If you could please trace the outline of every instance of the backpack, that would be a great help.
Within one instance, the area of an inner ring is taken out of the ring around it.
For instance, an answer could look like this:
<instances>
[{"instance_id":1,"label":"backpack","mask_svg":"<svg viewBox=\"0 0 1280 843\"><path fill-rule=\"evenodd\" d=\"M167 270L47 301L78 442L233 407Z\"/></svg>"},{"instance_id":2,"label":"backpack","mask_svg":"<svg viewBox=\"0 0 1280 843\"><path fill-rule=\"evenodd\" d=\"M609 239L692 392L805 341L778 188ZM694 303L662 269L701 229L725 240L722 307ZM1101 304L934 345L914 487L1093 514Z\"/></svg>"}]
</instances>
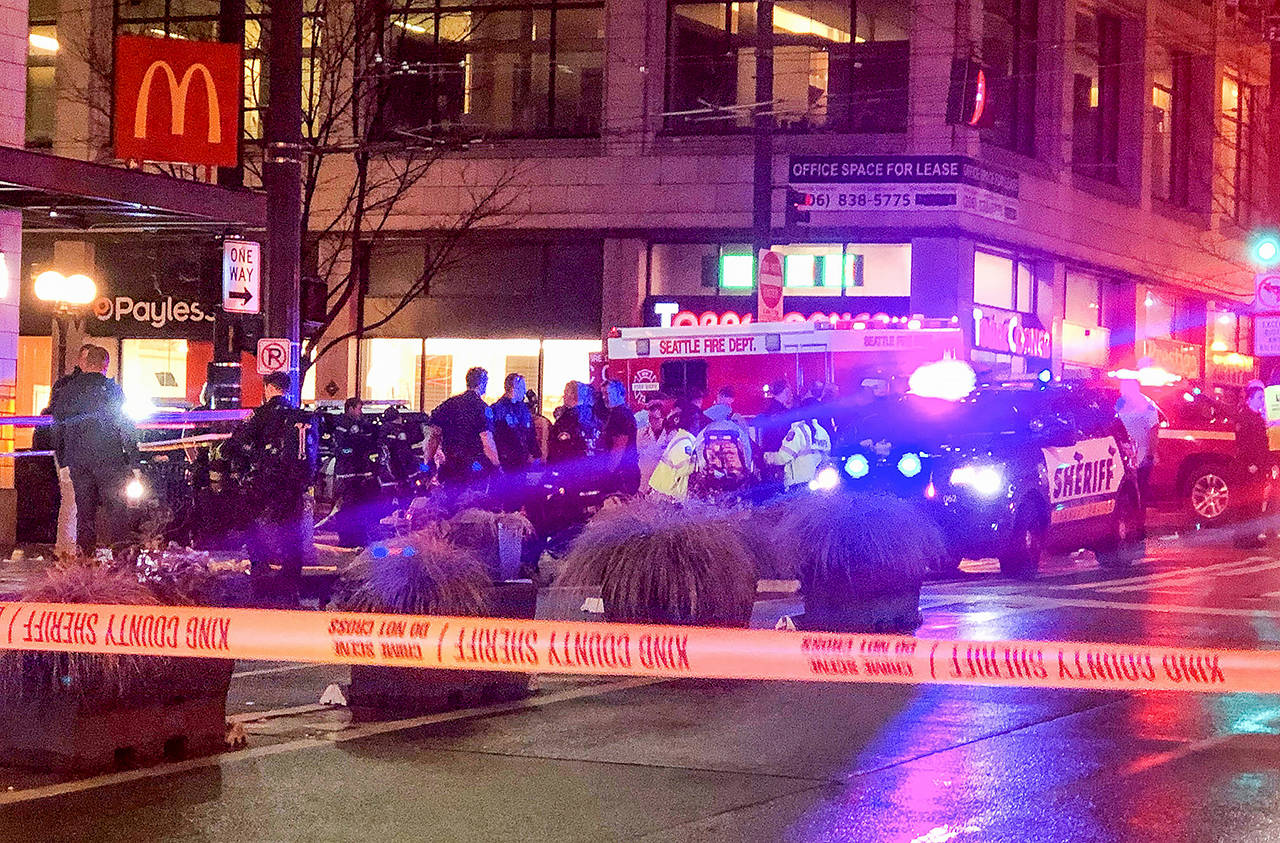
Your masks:
<instances>
[{"instance_id":1,"label":"backpack","mask_svg":"<svg viewBox=\"0 0 1280 843\"><path fill-rule=\"evenodd\" d=\"M740 433L729 430L706 430L703 434L698 453L697 468L692 483L699 493L710 494L741 490L751 484L754 478L747 460Z\"/></svg>"}]
</instances>

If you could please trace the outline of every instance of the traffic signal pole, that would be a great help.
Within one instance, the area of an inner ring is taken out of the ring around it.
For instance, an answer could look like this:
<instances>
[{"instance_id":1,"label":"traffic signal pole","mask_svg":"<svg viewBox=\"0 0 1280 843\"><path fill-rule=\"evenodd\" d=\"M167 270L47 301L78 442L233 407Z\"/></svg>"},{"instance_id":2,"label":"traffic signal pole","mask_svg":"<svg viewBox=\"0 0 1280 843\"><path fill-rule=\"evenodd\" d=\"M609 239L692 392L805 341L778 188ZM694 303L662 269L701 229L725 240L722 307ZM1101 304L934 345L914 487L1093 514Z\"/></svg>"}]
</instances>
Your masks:
<instances>
[{"instance_id":1,"label":"traffic signal pole","mask_svg":"<svg viewBox=\"0 0 1280 843\"><path fill-rule=\"evenodd\" d=\"M290 371L293 381L293 397L296 401L300 393L298 360L300 337L300 273L302 238L302 0L271 0L269 59L268 71L269 97L265 126L266 147L263 168L263 180L267 195L267 270L264 280L265 327L268 336L289 339L292 349Z\"/></svg>"}]
</instances>

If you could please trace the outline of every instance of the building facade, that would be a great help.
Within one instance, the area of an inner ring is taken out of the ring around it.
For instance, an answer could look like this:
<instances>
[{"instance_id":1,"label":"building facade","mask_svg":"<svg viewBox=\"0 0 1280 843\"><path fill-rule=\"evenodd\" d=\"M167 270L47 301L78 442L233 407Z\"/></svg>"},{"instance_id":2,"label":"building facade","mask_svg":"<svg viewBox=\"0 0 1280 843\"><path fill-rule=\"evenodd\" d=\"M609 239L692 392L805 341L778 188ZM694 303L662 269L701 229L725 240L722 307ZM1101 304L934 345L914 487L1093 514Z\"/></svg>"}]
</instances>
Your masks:
<instances>
[{"instance_id":1,"label":"building facade","mask_svg":"<svg viewBox=\"0 0 1280 843\"><path fill-rule=\"evenodd\" d=\"M763 239L784 256L787 310L796 317L957 317L976 367L1000 377L1051 369L1066 376L1152 362L1209 388L1234 389L1261 371L1253 352L1248 235L1274 221L1268 127L1271 54L1253 5L1196 0L787 0L764 4L715 0L406 0L386 7L377 39L379 118L394 137L468 138L414 185L378 236L352 250L369 295L340 318L333 335L362 329L321 358L314 371L316 396L404 400L427 409L460 387L466 367L485 364L496 396L504 373L517 370L553 401L567 379L586 377L589 356L614 326L742 320L754 312L754 248ZM226 3L131 0L90 4L42 0L31 8L27 142L94 158L108 133L92 103L93 75L64 50L50 60L46 38L64 42L64 28L205 39L228 35ZM466 238L458 259L435 271L420 296L399 309L397 295L427 272L438 232L465 211L477 188L502 183L511 193L505 212ZM265 8L251 0L244 16L247 135L260 131ZM305 34L309 51L333 24L313 10ZM347 188L340 171L316 205L338 203ZM767 180L756 178L756 131L764 128ZM753 213L767 196L767 221Z\"/></svg>"}]
</instances>

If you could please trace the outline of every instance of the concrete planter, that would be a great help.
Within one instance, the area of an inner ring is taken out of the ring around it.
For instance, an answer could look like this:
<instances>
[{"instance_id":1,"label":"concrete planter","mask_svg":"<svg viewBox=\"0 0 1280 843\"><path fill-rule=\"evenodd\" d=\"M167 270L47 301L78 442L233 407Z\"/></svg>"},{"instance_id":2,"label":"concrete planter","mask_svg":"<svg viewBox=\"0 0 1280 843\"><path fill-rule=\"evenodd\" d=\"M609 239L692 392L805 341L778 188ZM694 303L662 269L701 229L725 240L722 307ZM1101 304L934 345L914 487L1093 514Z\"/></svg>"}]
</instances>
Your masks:
<instances>
[{"instance_id":1,"label":"concrete planter","mask_svg":"<svg viewBox=\"0 0 1280 843\"><path fill-rule=\"evenodd\" d=\"M348 704L354 720L363 721L427 714L522 698L530 694L531 673L426 669L352 665ZM492 617L531 619L535 616L537 589L530 580L516 580L495 583L492 598Z\"/></svg>"},{"instance_id":2,"label":"concrete planter","mask_svg":"<svg viewBox=\"0 0 1280 843\"><path fill-rule=\"evenodd\" d=\"M0 766L17 766L61 773L90 773L140 766L212 753L223 748L226 728L226 699L233 666L231 660L181 659L154 684L165 689L163 695L105 702L85 700L68 693L31 694L0 702Z\"/></svg>"}]
</instances>

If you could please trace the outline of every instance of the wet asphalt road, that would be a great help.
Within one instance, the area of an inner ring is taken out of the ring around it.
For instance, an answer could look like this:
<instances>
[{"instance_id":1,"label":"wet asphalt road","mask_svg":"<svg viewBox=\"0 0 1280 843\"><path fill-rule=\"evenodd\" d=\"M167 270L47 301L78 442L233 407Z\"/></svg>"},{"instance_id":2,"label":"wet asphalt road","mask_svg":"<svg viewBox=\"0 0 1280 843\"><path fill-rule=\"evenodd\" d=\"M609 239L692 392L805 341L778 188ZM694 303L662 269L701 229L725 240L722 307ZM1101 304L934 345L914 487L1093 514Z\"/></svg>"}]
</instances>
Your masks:
<instances>
[{"instance_id":1,"label":"wet asphalt road","mask_svg":"<svg viewBox=\"0 0 1280 843\"><path fill-rule=\"evenodd\" d=\"M345 709L317 705L326 684L347 680L343 667L241 663L232 687L229 708L250 732L247 749L173 766L69 782L0 767L0 840L546 840L564 841L855 840L936 843L975 841L1271 841L1280 839L1280 696L1022 690L964 687L542 678L542 692L528 701L407 721L352 725ZM1236 551L1221 535L1153 538L1145 561L1127 572L1100 571L1089 554L1053 560L1034 584L1013 583L979 562L958 578L925 587L923 638L1018 638L1280 648L1280 541L1258 551ZM796 601L779 599L757 603L757 624L768 624Z\"/></svg>"}]
</instances>

